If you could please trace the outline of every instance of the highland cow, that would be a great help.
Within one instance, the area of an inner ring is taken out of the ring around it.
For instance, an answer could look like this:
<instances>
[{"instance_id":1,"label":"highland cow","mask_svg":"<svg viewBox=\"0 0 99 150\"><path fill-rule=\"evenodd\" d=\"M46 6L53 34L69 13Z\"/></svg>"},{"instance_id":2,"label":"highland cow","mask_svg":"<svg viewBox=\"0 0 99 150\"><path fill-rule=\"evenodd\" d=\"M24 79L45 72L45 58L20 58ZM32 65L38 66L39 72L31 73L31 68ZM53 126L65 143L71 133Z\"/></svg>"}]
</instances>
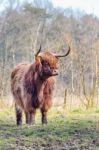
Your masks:
<instances>
[{"instance_id":1,"label":"highland cow","mask_svg":"<svg viewBox=\"0 0 99 150\"><path fill-rule=\"evenodd\" d=\"M70 51L70 46L68 52L65 54L60 55L56 55L52 53L48 52L40 52L41 50L41 46L40 48L36 55L35 56L35 62L31 64L26 63L22 64L20 64L17 66L15 68L12 72L11 75L11 89L15 102L16 117L16 121L17 125L21 125L22 123L22 111L24 111L26 119L26 123L29 124L31 124L35 122L35 119L36 109L39 108L41 112L42 124L47 123L47 113L49 109L52 105L52 98L54 86L54 76L58 75L57 66L59 57L64 57L68 55Z\"/></svg>"}]
</instances>

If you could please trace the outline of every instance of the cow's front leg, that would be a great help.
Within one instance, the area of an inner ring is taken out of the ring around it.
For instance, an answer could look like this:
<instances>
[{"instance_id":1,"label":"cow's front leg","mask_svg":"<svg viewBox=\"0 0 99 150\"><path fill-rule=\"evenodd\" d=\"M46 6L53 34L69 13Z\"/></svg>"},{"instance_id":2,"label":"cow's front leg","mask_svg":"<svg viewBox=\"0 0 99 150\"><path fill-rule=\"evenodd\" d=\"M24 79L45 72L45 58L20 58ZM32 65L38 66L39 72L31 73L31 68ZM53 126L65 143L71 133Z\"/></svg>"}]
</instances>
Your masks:
<instances>
[{"instance_id":1,"label":"cow's front leg","mask_svg":"<svg viewBox=\"0 0 99 150\"><path fill-rule=\"evenodd\" d=\"M35 118L36 110L35 110L31 112L30 113L30 124L34 124L35 122Z\"/></svg>"},{"instance_id":2,"label":"cow's front leg","mask_svg":"<svg viewBox=\"0 0 99 150\"><path fill-rule=\"evenodd\" d=\"M37 111L33 111L29 112L25 112L26 120L26 124L34 124L35 122L35 112Z\"/></svg>"},{"instance_id":3,"label":"cow's front leg","mask_svg":"<svg viewBox=\"0 0 99 150\"><path fill-rule=\"evenodd\" d=\"M29 124L30 120L30 113L29 112L25 112L26 122L26 124Z\"/></svg>"},{"instance_id":4,"label":"cow's front leg","mask_svg":"<svg viewBox=\"0 0 99 150\"><path fill-rule=\"evenodd\" d=\"M42 117L41 115L42 119L42 124L47 124L47 111L46 111L42 109L41 108L41 113Z\"/></svg>"}]
</instances>

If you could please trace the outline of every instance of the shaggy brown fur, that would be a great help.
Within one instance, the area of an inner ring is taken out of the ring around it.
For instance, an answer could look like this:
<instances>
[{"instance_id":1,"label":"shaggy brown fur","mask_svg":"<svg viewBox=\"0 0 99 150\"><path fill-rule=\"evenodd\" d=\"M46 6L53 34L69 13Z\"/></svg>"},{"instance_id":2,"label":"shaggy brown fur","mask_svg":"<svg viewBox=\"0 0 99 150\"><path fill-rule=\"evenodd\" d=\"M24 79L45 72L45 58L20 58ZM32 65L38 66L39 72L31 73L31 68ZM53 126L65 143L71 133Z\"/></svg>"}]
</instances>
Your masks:
<instances>
[{"instance_id":1,"label":"shaggy brown fur","mask_svg":"<svg viewBox=\"0 0 99 150\"><path fill-rule=\"evenodd\" d=\"M15 101L16 115L16 119L17 125L20 125L22 122L22 111L26 112L25 113L26 119L26 123L29 124L33 123L35 120L35 116L36 110L38 107L41 111L42 119L42 123L47 123L47 112L51 106L52 104L52 98L54 86L54 76L58 75L57 69L58 57L64 57L68 55L70 51L70 47L68 51L65 55L55 55L48 52L44 52L40 53L40 49L38 53L37 53L35 62L33 64L29 64L27 63L18 65L12 72L11 75L11 88Z\"/></svg>"},{"instance_id":2,"label":"shaggy brown fur","mask_svg":"<svg viewBox=\"0 0 99 150\"><path fill-rule=\"evenodd\" d=\"M52 103L52 96L54 85L54 78L53 76L57 75L56 68L57 70L57 61L58 59L53 55L49 53L40 53L37 57L35 63L33 64L26 64L28 63L18 65L12 72L11 75L11 89L15 100L16 114L16 119L17 125L20 125L22 122L22 110L24 110L26 117L26 123L31 124L33 121L34 123L36 110L38 108L40 108L42 116L42 123L47 123L47 112L50 107L51 107Z\"/></svg>"}]
</instances>

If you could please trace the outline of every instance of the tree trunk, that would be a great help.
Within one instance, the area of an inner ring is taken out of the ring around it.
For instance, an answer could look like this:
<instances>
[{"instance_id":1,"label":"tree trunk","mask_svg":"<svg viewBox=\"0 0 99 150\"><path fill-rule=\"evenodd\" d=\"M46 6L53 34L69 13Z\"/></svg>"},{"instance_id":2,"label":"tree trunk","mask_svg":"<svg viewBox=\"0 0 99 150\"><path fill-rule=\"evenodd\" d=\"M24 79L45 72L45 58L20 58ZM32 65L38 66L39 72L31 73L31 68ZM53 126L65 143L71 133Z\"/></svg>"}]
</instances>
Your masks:
<instances>
[{"instance_id":1,"label":"tree trunk","mask_svg":"<svg viewBox=\"0 0 99 150\"><path fill-rule=\"evenodd\" d=\"M67 105L67 89L65 89L64 100L64 107L63 105L64 111L66 109Z\"/></svg>"}]
</instances>

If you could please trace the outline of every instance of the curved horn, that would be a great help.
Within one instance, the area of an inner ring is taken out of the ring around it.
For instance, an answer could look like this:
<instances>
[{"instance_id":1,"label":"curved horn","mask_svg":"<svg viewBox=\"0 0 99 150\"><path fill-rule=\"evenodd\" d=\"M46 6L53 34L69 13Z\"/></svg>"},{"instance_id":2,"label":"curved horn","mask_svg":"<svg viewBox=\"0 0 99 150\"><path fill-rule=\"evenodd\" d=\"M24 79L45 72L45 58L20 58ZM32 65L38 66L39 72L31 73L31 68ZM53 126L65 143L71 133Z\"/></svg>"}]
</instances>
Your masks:
<instances>
[{"instance_id":1,"label":"curved horn","mask_svg":"<svg viewBox=\"0 0 99 150\"><path fill-rule=\"evenodd\" d=\"M55 54L55 57L63 57L67 56L70 52L70 45L69 48L66 54Z\"/></svg>"},{"instance_id":2,"label":"curved horn","mask_svg":"<svg viewBox=\"0 0 99 150\"><path fill-rule=\"evenodd\" d=\"M41 44L40 47L38 51L36 52L35 56L36 58L38 54L39 54L41 50Z\"/></svg>"}]
</instances>

